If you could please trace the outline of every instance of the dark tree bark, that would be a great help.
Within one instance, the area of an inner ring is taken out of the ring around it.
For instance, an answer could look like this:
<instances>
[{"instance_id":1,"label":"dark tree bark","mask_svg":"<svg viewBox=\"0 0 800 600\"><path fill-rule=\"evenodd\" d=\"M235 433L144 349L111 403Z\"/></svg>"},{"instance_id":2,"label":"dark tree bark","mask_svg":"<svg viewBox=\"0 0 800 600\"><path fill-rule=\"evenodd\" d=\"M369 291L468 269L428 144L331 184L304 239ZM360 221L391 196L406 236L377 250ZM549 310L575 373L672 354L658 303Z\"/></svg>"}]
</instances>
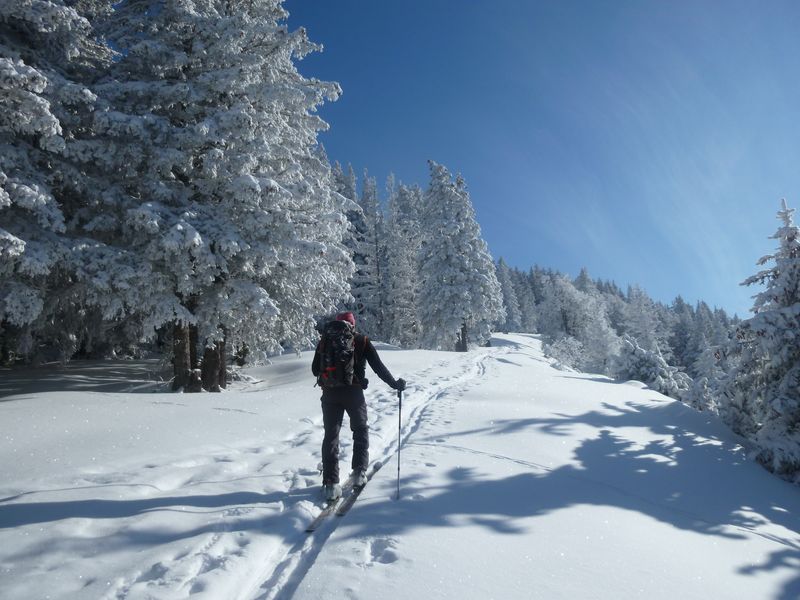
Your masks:
<instances>
[{"instance_id":1,"label":"dark tree bark","mask_svg":"<svg viewBox=\"0 0 800 600\"><path fill-rule=\"evenodd\" d=\"M220 387L224 390L227 386L227 372L226 349L226 345L227 332L225 337L220 343L220 354L219 375L219 379Z\"/></svg>"},{"instance_id":2,"label":"dark tree bark","mask_svg":"<svg viewBox=\"0 0 800 600\"><path fill-rule=\"evenodd\" d=\"M176 320L173 324L173 382L172 387L173 391L188 387L191 377L192 368L190 350L190 338L189 327L185 324Z\"/></svg>"},{"instance_id":3,"label":"dark tree bark","mask_svg":"<svg viewBox=\"0 0 800 600\"><path fill-rule=\"evenodd\" d=\"M455 351L460 352L468 352L468 332L466 322L462 322L462 327L457 339L455 347Z\"/></svg>"},{"instance_id":4,"label":"dark tree bark","mask_svg":"<svg viewBox=\"0 0 800 600\"><path fill-rule=\"evenodd\" d=\"M215 392L221 391L220 380L220 368L221 360L220 343L216 343L212 346L206 346L204 350L202 365L202 386L206 391Z\"/></svg>"},{"instance_id":5,"label":"dark tree bark","mask_svg":"<svg viewBox=\"0 0 800 600\"><path fill-rule=\"evenodd\" d=\"M190 345L190 355L191 365L192 369L198 369L200 366L200 358L198 355L198 330L196 325L189 325Z\"/></svg>"},{"instance_id":6,"label":"dark tree bark","mask_svg":"<svg viewBox=\"0 0 800 600\"><path fill-rule=\"evenodd\" d=\"M226 342L227 332L222 327L223 339L212 346L205 347L202 363L202 385L203 389L213 392L218 392L227 386L226 353Z\"/></svg>"},{"instance_id":7,"label":"dark tree bark","mask_svg":"<svg viewBox=\"0 0 800 600\"><path fill-rule=\"evenodd\" d=\"M198 335L197 326L193 324L189 326L189 351L191 366L191 370L188 383L184 391L190 393L198 393L202 391L203 387L201 377L201 372L200 359L198 353Z\"/></svg>"}]
</instances>

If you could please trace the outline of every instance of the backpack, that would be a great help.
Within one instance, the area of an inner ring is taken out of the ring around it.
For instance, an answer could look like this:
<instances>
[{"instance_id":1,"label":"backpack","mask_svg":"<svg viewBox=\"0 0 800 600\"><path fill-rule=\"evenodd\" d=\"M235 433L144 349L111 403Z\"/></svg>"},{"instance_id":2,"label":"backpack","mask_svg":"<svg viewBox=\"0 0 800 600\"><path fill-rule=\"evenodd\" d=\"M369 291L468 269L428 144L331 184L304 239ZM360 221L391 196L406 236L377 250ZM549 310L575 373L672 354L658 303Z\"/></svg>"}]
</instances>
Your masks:
<instances>
[{"instance_id":1,"label":"backpack","mask_svg":"<svg viewBox=\"0 0 800 600\"><path fill-rule=\"evenodd\" d=\"M324 326L320 349L321 362L318 383L323 388L343 387L353 385L355 360L355 334L354 327L347 321L334 320L329 322Z\"/></svg>"}]
</instances>

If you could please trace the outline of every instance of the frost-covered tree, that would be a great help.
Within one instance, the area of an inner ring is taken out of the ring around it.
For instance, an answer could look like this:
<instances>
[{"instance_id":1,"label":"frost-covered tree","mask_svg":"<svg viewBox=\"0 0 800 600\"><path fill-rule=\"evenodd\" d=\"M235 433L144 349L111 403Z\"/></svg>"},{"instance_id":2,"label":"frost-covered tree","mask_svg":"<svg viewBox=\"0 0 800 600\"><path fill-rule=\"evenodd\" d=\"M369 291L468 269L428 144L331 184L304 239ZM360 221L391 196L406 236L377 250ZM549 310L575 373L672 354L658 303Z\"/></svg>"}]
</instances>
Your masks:
<instances>
[{"instance_id":1,"label":"frost-covered tree","mask_svg":"<svg viewBox=\"0 0 800 600\"><path fill-rule=\"evenodd\" d=\"M341 206L330 192L330 167L317 145L317 133L327 126L314 112L324 100L338 97L338 85L301 77L294 62L318 48L308 40L304 30L289 31L284 24L287 15L280 0L214 2L202 0L167 3L150 0L128 0L117 5L102 30L121 55L108 79L95 86L106 107L96 115L95 126L110 142L103 148L87 143L82 156L114 176L107 194L98 197L103 209L85 227L119 241L153 272L142 305L143 335L153 335L158 328L171 326L174 345L176 388L187 383L191 369L202 363L205 388L218 388L226 340L256 353L312 343L316 315L330 311L344 295L353 264L341 243L346 226Z\"/></svg>"},{"instance_id":2,"label":"frost-covered tree","mask_svg":"<svg viewBox=\"0 0 800 600\"><path fill-rule=\"evenodd\" d=\"M530 277L526 274L516 269L512 270L512 280L519 303L521 327L521 331L528 333L533 333L537 331L538 321L538 315L535 295L532 288Z\"/></svg>"},{"instance_id":3,"label":"frost-covered tree","mask_svg":"<svg viewBox=\"0 0 800 600\"><path fill-rule=\"evenodd\" d=\"M352 165L348 165L348 169L346 174L337 160L332 167L332 180L335 191L353 202L357 202L357 180Z\"/></svg>"},{"instance_id":4,"label":"frost-covered tree","mask_svg":"<svg viewBox=\"0 0 800 600\"><path fill-rule=\"evenodd\" d=\"M348 165L346 174L337 160L332 167L331 178L333 190L341 196L345 204L344 212L347 218L348 225L347 230L343 238L343 243L352 258L357 255L359 246L359 232L363 230L364 217L363 212L358 204L357 181L352 165ZM347 306L348 309L353 309L353 306Z\"/></svg>"},{"instance_id":5,"label":"frost-covered tree","mask_svg":"<svg viewBox=\"0 0 800 600\"><path fill-rule=\"evenodd\" d=\"M674 301L671 308L675 318L668 342L670 344L676 365L688 369L694 361L690 354L690 342L694 328L694 312L689 304L685 302L681 296L677 296Z\"/></svg>"},{"instance_id":6,"label":"frost-covered tree","mask_svg":"<svg viewBox=\"0 0 800 600\"><path fill-rule=\"evenodd\" d=\"M383 284L381 271L382 225L376 180L365 170L362 182L362 192L358 199L359 211L349 215L355 238L355 247L353 257L356 269L351 282L351 291L354 301L352 308L358 320L359 330L373 338L383 338Z\"/></svg>"},{"instance_id":7,"label":"frost-covered tree","mask_svg":"<svg viewBox=\"0 0 800 600\"><path fill-rule=\"evenodd\" d=\"M731 407L727 408L728 419L736 419L732 424L737 430L754 438L760 449L757 458L772 471L793 479L800 479L800 230L793 220L794 209L789 209L784 199L778 217L782 224L772 238L778 240L779 247L775 253L758 260L759 265L771 265L745 280L744 285L762 284L765 288L754 297L753 316L742 322L737 335L741 346L741 358L738 367L730 376L725 390Z\"/></svg>"},{"instance_id":8,"label":"frost-covered tree","mask_svg":"<svg viewBox=\"0 0 800 600\"><path fill-rule=\"evenodd\" d=\"M0 196L0 336L3 340L4 354L29 355L41 342L58 348L61 360L68 360L84 341L78 333L91 320L87 314L103 297L96 294L96 282L82 277L75 269L82 266L85 258L107 253L75 230L72 221L75 209L71 182L84 176L72 166L67 151L72 140L85 128L96 98L86 84L110 61L110 50L100 42L86 17L98 10L98 3L33 0L0 1Z\"/></svg>"},{"instance_id":9,"label":"frost-covered tree","mask_svg":"<svg viewBox=\"0 0 800 600\"><path fill-rule=\"evenodd\" d=\"M586 286L587 292L579 291L567 277L559 275L553 275L544 300L540 306L542 321L540 328L546 339L548 353L569 366L585 371L607 374L611 372L610 362L619 347L619 339L609 324L601 296L595 286ZM566 336L575 340L580 344L569 344L562 341Z\"/></svg>"},{"instance_id":10,"label":"frost-covered tree","mask_svg":"<svg viewBox=\"0 0 800 600\"><path fill-rule=\"evenodd\" d=\"M503 322L498 324L499 328L506 333L511 332L520 332L522 317L515 287L512 279L511 270L501 257L497 263L496 268L496 275L501 287L503 303L506 317Z\"/></svg>"},{"instance_id":11,"label":"frost-covered tree","mask_svg":"<svg viewBox=\"0 0 800 600\"><path fill-rule=\"evenodd\" d=\"M536 265L530 270L529 277L531 288L533 292L536 305L538 305L543 302L546 294L546 286L550 275L543 269L537 265Z\"/></svg>"},{"instance_id":12,"label":"frost-covered tree","mask_svg":"<svg viewBox=\"0 0 800 600\"><path fill-rule=\"evenodd\" d=\"M625 333L636 339L639 346L649 351L664 355L669 346L666 342L667 335L664 325L659 319L659 312L655 302L638 286L629 286L625 311Z\"/></svg>"},{"instance_id":13,"label":"frost-covered tree","mask_svg":"<svg viewBox=\"0 0 800 600\"><path fill-rule=\"evenodd\" d=\"M400 183L389 198L386 234L386 245L387 261L384 280L386 287L386 304L385 323L388 340L404 347L415 347L418 342L420 333L419 317L417 313L417 298L419 290L419 282L417 262L422 236L422 227L419 219L422 202L422 190L417 186L409 187Z\"/></svg>"},{"instance_id":14,"label":"frost-covered tree","mask_svg":"<svg viewBox=\"0 0 800 600\"><path fill-rule=\"evenodd\" d=\"M698 410L708 410L715 413L719 411L718 404L719 389L725 374L721 366L720 356L722 351L719 347L713 346L707 343L704 349L691 366L693 381L685 401Z\"/></svg>"},{"instance_id":15,"label":"frost-covered tree","mask_svg":"<svg viewBox=\"0 0 800 600\"><path fill-rule=\"evenodd\" d=\"M574 286L580 291L586 293L592 293L598 291L597 287L589 275L587 268L583 267L574 282Z\"/></svg>"},{"instance_id":16,"label":"frost-covered tree","mask_svg":"<svg viewBox=\"0 0 800 600\"><path fill-rule=\"evenodd\" d=\"M429 186L425 193L422 219L425 229L419 259L420 292L418 298L418 307L422 328L422 343L426 348L466 350L469 342L482 343L488 340L493 324L503 318L501 289L495 274L494 264L475 218L474 210L463 180L459 177L454 183L447 168L429 160L431 176Z\"/></svg>"},{"instance_id":17,"label":"frost-covered tree","mask_svg":"<svg viewBox=\"0 0 800 600\"><path fill-rule=\"evenodd\" d=\"M622 341L621 350L613 366L613 371L617 379L641 381L653 389L659 392L676 399L683 400L687 395L692 382L688 376L677 368L669 366L662 356L656 351L651 351L639 346L636 339L625 337Z\"/></svg>"}]
</instances>

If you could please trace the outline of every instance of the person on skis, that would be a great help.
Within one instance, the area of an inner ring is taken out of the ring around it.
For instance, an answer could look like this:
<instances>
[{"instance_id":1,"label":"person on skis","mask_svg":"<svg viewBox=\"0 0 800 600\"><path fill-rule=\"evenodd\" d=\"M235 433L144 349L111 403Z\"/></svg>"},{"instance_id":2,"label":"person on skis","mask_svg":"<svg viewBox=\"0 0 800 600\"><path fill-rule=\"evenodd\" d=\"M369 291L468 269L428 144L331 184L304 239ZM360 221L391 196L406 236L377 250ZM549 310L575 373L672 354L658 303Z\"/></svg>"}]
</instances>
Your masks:
<instances>
[{"instance_id":1,"label":"person on skis","mask_svg":"<svg viewBox=\"0 0 800 600\"><path fill-rule=\"evenodd\" d=\"M324 327L322 337L316 349L312 365L312 372L322 389L321 401L324 427L324 437L322 445L323 489L326 500L333 501L340 497L342 492L339 480L339 436L344 413L348 415L353 436L352 467L353 486L365 486L368 462L369 434L366 403L363 390L367 388L368 382L365 371L367 361L375 373L392 388L399 391L404 390L406 385L403 379L395 379L381 361L375 348L366 336L355 332L355 318L352 312L342 312Z\"/></svg>"}]
</instances>

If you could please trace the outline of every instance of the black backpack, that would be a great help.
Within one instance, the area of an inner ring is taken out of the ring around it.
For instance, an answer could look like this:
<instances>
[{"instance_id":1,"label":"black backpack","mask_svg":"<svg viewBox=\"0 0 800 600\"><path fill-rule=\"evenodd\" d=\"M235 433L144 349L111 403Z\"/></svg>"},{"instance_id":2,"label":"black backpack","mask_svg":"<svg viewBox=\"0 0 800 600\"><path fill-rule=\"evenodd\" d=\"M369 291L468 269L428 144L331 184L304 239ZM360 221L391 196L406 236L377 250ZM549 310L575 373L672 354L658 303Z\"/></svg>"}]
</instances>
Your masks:
<instances>
[{"instance_id":1,"label":"black backpack","mask_svg":"<svg viewBox=\"0 0 800 600\"><path fill-rule=\"evenodd\" d=\"M329 322L324 326L320 348L321 365L317 383L324 388L340 387L353 385L355 360L355 334L354 327L347 321L334 320Z\"/></svg>"}]
</instances>

